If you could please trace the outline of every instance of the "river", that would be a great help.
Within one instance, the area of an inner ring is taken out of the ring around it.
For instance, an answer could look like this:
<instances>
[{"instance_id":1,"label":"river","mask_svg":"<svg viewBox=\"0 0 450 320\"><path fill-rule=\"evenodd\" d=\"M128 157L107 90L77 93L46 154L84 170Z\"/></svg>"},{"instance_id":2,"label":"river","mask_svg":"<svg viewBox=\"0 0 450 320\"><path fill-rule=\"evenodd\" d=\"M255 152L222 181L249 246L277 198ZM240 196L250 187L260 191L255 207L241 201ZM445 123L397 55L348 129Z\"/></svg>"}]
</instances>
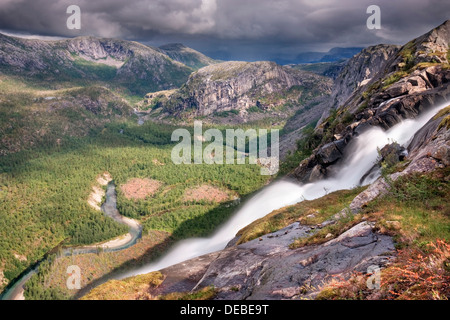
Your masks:
<instances>
[{"instance_id":1,"label":"river","mask_svg":"<svg viewBox=\"0 0 450 320\"><path fill-rule=\"evenodd\" d=\"M238 231L258 219L277 209L306 200L316 199L334 191L353 188L361 184L360 180L373 166L376 162L378 157L378 149L394 141L406 147L417 131L424 125L441 109L448 105L444 104L424 112L417 118L405 120L385 131L377 127L372 127L351 141L341 164L335 170L335 174L330 178L313 183L301 185L285 180L276 181L261 190L238 209L238 211L209 238L194 238L181 241L158 260L145 266L122 274L115 278L122 279L127 277L159 270L196 257L223 249L235 236ZM102 210L109 216L121 223L126 223L116 208L116 196L115 187L111 182L107 188L106 201L102 206ZM18 296L23 289L23 285L36 271L37 265L19 278L14 285L7 289L1 298L7 300ZM113 251L122 250L135 244L142 231L139 225L133 232L134 227L129 225L132 239L124 244L105 249L105 251ZM97 247L85 247L81 248L69 248L64 250L65 255L97 252ZM367 185L376 180L379 175L375 174L364 180L363 184Z\"/></svg>"},{"instance_id":2,"label":"river","mask_svg":"<svg viewBox=\"0 0 450 320\"><path fill-rule=\"evenodd\" d=\"M181 241L166 254L157 261L137 269L124 273L118 277L120 279L159 270L196 257L224 249L229 242L235 237L237 232L254 221L265 216L275 210L305 200L311 200L319 198L333 191L353 188L360 185L361 178L371 169L378 159L378 149L394 141L405 146L411 141L415 133L424 125L440 110L449 104L444 104L424 112L415 119L404 120L386 131L378 127L372 127L351 141L346 149L346 153L340 166L335 169L335 174L330 178L313 183L303 185L299 185L289 181L283 180L275 182L264 188L244 204L234 215L231 219L222 226L209 238L195 238ZM364 185L372 183L379 177L379 173L371 175L363 181Z\"/></svg>"},{"instance_id":3,"label":"river","mask_svg":"<svg viewBox=\"0 0 450 320\"><path fill-rule=\"evenodd\" d=\"M100 247L105 252L112 252L122 250L133 246L142 236L142 226L134 220L123 217L119 212L117 208L117 196L114 183L110 182L107 187L105 202L102 204L101 209L105 215L110 217L116 221L129 227L129 232L127 236L112 240L102 244L89 246L60 248L59 246L51 250L49 254L58 252L58 254L66 256L93 253L97 253ZM6 289L0 297L0 300L23 300L24 285L38 270L39 264L47 259L47 254L43 259L27 270L13 282L13 284Z\"/></svg>"}]
</instances>

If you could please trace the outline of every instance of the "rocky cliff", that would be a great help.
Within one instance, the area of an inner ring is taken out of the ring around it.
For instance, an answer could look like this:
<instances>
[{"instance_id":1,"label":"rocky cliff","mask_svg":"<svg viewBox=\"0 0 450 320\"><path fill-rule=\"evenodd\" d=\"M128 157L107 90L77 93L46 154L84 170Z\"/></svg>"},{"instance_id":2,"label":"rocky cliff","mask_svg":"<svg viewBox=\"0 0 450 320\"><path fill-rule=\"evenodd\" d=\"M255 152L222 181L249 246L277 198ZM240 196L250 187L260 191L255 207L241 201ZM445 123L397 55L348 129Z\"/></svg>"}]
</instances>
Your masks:
<instances>
[{"instance_id":1,"label":"rocky cliff","mask_svg":"<svg viewBox=\"0 0 450 320\"><path fill-rule=\"evenodd\" d=\"M316 133L322 138L322 142L309 158L303 161L291 174L302 182L310 182L327 176L331 166L337 163L342 157L345 148L354 135L358 135L370 126L379 126L386 130L406 118L415 118L419 113L433 105L442 103L450 98L450 69L448 52L450 20L440 26L400 48L385 46L378 46L365 50L351 60L336 81L335 90L327 102L330 108L324 113L316 129ZM370 52L378 52L372 58Z\"/></svg>"},{"instance_id":2,"label":"rocky cliff","mask_svg":"<svg viewBox=\"0 0 450 320\"><path fill-rule=\"evenodd\" d=\"M159 49L146 46L136 42L90 37L80 37L66 40L52 41L33 40L10 37L0 34L0 71L6 74L29 78L59 87L63 86L65 81L72 83L85 84L89 82L120 88L126 88L127 93L142 95L150 91L169 89L177 87L183 84L193 70L180 62L173 60Z\"/></svg>"},{"instance_id":3,"label":"rocky cliff","mask_svg":"<svg viewBox=\"0 0 450 320\"><path fill-rule=\"evenodd\" d=\"M278 111L281 118L289 114L305 105L305 101L309 101L315 97L329 94L331 83L329 79L309 72L296 70L278 65L272 62L224 62L205 67L192 74L185 85L168 97L159 97L159 106L164 114L172 116L207 116L227 112L246 118L251 114L262 114L267 111Z\"/></svg>"},{"instance_id":4,"label":"rocky cliff","mask_svg":"<svg viewBox=\"0 0 450 320\"><path fill-rule=\"evenodd\" d=\"M327 101L328 107L321 120L329 116L329 109L337 109L343 106L347 99L357 91L359 91L372 80L373 77L386 67L387 60L399 51L399 47L391 45L377 45L365 49L349 60L336 79L333 87L333 91L329 99Z\"/></svg>"},{"instance_id":5,"label":"rocky cliff","mask_svg":"<svg viewBox=\"0 0 450 320\"><path fill-rule=\"evenodd\" d=\"M308 124L318 119L318 126L326 120L330 116L330 112L341 108L351 96L356 95L356 92L362 93L375 75L385 68L389 58L396 54L400 47L392 45L377 45L363 50L338 68L339 74L335 77L332 91L330 96L321 97L312 101L311 111L306 114L302 113L298 113L291 117L284 126L284 132L288 133L282 136L280 142L280 155L282 160L285 160L289 152L295 152L296 146L296 141L303 138L302 130ZM297 66L293 67L303 69L308 68L308 65L303 67ZM324 66L318 65L319 70ZM313 67L309 65L309 70Z\"/></svg>"},{"instance_id":6,"label":"rocky cliff","mask_svg":"<svg viewBox=\"0 0 450 320\"><path fill-rule=\"evenodd\" d=\"M330 194L313 201L306 201L275 211L240 231L224 250L187 261L160 271L161 283L157 286L145 289L146 298L159 298L175 292L194 292L203 288L215 288L215 299L288 299L321 298L384 299L409 298L448 299L450 292L446 289L449 278L448 263L450 252L447 244L440 239L448 239L448 208L450 149L450 106L443 109L418 131L405 150L393 144L381 149L384 174L368 187ZM344 86L327 102L334 106L329 116L325 115L315 131L316 136L322 139L320 145L292 174L301 181L308 182L326 177L328 169L339 162L349 141L370 126L379 126L386 129L407 118L413 118L433 105L449 100L449 51L450 20L443 25L399 48L387 46L379 46L367 49L349 63L337 81L336 87ZM384 269L382 286L374 291L367 285L371 265ZM101 296L105 287L99 286L88 297ZM406 248L397 251L393 243ZM285 82L294 81L286 75Z\"/></svg>"},{"instance_id":7,"label":"rocky cliff","mask_svg":"<svg viewBox=\"0 0 450 320\"><path fill-rule=\"evenodd\" d=\"M402 199L396 202L391 197L384 201L384 196L399 193L406 181L413 187L415 180L405 180L397 184L394 183L418 173L431 175L437 170L441 170L438 175L440 180L427 179L435 184L432 197L445 202L449 191L448 187L450 156L450 110L448 106L416 133L408 148L409 153L401 170L381 178L364 190L342 191L327 195L317 200L307 201L275 211L268 216L254 222L239 232L235 239L223 250L209 254L163 269L156 273L161 280L157 286L147 286L143 289L136 288L135 297L150 299L164 299L176 293L199 292L214 287L214 299L248 300L283 299L309 299L346 298L337 290L345 287L351 294L353 299L370 299L391 298L392 293L399 290L398 278L388 279L389 272L397 272L403 268L404 253L396 250L393 236L402 243L416 241L419 236L406 233L408 227L416 232L418 228L427 228L416 221L407 227L411 221L398 215L399 206L405 205L407 212L411 210ZM121 297L121 281L113 281L94 289L85 299L101 299L113 290L117 299ZM384 286L375 290L368 288L366 282L374 267L387 272L383 276ZM441 202L429 215L436 219L449 208ZM438 272L443 272L442 265L436 260L432 260L431 265L440 268ZM394 210L394 214L382 212L384 203L388 206L388 212ZM125 283L132 283L134 279L126 279ZM373 204L375 199L379 199L378 204ZM428 264L420 268L431 268ZM397 220L389 220L392 216ZM415 292L423 292L416 288Z\"/></svg>"}]
</instances>

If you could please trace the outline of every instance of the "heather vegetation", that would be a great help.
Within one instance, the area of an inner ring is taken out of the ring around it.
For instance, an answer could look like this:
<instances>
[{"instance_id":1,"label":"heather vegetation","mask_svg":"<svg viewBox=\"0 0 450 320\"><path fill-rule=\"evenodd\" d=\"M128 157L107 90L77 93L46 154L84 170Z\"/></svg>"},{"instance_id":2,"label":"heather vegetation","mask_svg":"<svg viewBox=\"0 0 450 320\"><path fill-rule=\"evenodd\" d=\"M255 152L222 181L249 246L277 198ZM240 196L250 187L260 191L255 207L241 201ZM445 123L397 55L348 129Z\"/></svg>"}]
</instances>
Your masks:
<instances>
[{"instance_id":1,"label":"heather vegetation","mask_svg":"<svg viewBox=\"0 0 450 320\"><path fill-rule=\"evenodd\" d=\"M261 175L260 165L173 164L171 153L176 143L170 140L173 130L185 127L193 137L193 119L204 121L203 131L213 127L225 134L225 129L281 129L291 116L304 119L282 130L281 134L299 133L296 148L281 164L279 176L294 172L299 181L314 181L311 171L301 173L302 162L321 174L342 158L343 150L332 162L317 157L333 140L345 144L359 133L358 125L374 124L389 128L402 119L381 115L377 108L390 97L405 97L431 89L435 94L447 81L449 52L421 47L419 41L412 41L401 48L379 49L383 57L380 71L361 55L344 67L343 63L282 67L270 62L217 62L178 44L157 49L134 43L105 39L81 38L54 42L45 50L32 41L28 42L0 35L3 45L0 51L0 108L0 292L26 270L40 261L38 270L25 284L25 299L73 299L117 273L154 261L181 239L208 236L229 218L244 200L269 182L271 177ZM362 187L334 192L312 201L307 200L276 210L239 231L237 244L268 243L271 236L262 237L298 222L308 229L303 236L288 238L284 247L289 254L317 248L364 221L373 228L372 232L392 240L387 256L396 256L395 263L384 266L381 289L374 294L364 286L368 275L355 273L315 288L319 299L448 299L450 295L450 242L448 154L442 132L450 127L448 106L433 119L442 118L432 139L422 142L425 147L435 148L425 156L433 166L415 174L404 175L394 181L389 175L404 170L414 160L384 157L380 167L386 192L351 211L351 202L367 188ZM122 280L113 280L93 290L85 299L213 299L224 289L206 286L198 291L153 295L165 280L164 273L156 272ZM113 252L100 249L99 245L114 239L123 239L130 229L106 216L91 203L93 187L99 188L99 176L111 176L117 193L117 208L121 215L138 221L142 228L142 237L133 246ZM84 275L81 291L71 291L66 287L67 265L82 266ZM98 248L81 255L61 256L60 247L87 246ZM396 110L407 118L415 118L419 110L405 99L404 109ZM95 43L90 50L81 50L81 40ZM413 72L420 72L425 85L420 86L421 80L411 78ZM327 107L318 128L316 121L325 109L312 112L316 108ZM337 220L336 214L346 209L347 215ZM342 69L333 91L330 78L336 78ZM323 105L331 93L332 104ZM253 278L259 286L267 280ZM245 152L249 152L250 141L246 141ZM224 140L223 149L232 148ZM256 275L246 270L248 279ZM239 292L242 288L234 287L229 290ZM396 65L384 66L385 60ZM438 150L432 143L442 143ZM5 59L14 54L17 59ZM411 85L402 85L407 79Z\"/></svg>"},{"instance_id":2,"label":"heather vegetation","mask_svg":"<svg viewBox=\"0 0 450 320\"><path fill-rule=\"evenodd\" d=\"M393 236L397 244L398 255L394 263L382 271L381 277L382 281L380 290L372 291L367 289L366 280L370 275L355 273L348 279L337 279L324 287L317 298L322 299L393 299L410 300L427 299L448 300L450 296L450 289L449 285L450 277L450 207L448 202L449 186L449 168L444 168L436 171L428 175L414 174L403 177L394 182L389 182L391 188L389 193L370 203L360 215L375 223L380 232Z\"/></svg>"}]
</instances>

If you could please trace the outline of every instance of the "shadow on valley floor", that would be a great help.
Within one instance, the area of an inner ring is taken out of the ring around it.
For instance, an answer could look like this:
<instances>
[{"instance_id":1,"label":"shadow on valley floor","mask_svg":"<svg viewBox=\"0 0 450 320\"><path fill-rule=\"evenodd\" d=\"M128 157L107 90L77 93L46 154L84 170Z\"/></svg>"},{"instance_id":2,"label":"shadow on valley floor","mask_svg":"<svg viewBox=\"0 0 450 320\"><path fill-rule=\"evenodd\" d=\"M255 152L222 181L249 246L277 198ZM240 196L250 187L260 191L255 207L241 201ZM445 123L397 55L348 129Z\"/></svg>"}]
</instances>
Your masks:
<instances>
[{"instance_id":1,"label":"shadow on valley floor","mask_svg":"<svg viewBox=\"0 0 450 320\"><path fill-rule=\"evenodd\" d=\"M81 289L73 298L78 299L89 293L92 289L129 271L134 270L156 261L166 253L178 242L193 237L206 237L210 236L234 214L254 195L260 190L258 190L242 198L238 205L234 204L234 201L229 201L224 203L220 206L209 211L203 215L183 222L164 242L160 243L149 249L141 256L124 263L111 272L94 281L87 286Z\"/></svg>"}]
</instances>

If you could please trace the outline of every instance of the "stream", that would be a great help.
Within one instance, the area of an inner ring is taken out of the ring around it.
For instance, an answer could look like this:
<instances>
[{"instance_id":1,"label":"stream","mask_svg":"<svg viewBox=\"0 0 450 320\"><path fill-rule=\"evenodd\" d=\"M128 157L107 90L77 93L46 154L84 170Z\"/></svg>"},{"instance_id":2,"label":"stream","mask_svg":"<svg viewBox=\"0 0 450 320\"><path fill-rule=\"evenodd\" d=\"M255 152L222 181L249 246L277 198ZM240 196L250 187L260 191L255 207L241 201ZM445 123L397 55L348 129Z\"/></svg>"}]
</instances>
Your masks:
<instances>
[{"instance_id":1,"label":"stream","mask_svg":"<svg viewBox=\"0 0 450 320\"><path fill-rule=\"evenodd\" d=\"M223 225L209 238L194 238L181 241L156 262L122 274L117 278L121 279L158 270L210 253L224 249L229 242L236 236L237 232L254 221L265 216L274 210L306 200L311 200L319 198L331 192L346 189L350 189L360 185L367 185L373 182L379 177L380 173L370 174L361 184L360 179L373 167L378 157L378 149L394 141L402 145L407 146L417 131L424 125L441 109L448 105L447 103L425 111L415 119L408 119L401 122L386 131L378 127L372 127L351 141L347 147L345 155L340 164L335 169L332 177L312 183L300 185L284 180L275 182L264 188L249 200Z\"/></svg>"},{"instance_id":2,"label":"stream","mask_svg":"<svg viewBox=\"0 0 450 320\"><path fill-rule=\"evenodd\" d=\"M133 220L121 216L117 208L117 196L114 183L110 182L107 187L106 194L106 201L102 204L101 209L105 215L110 217L116 221L129 227L129 236L126 242L124 241L119 241L113 240L105 243L114 243L104 247L101 249L105 252L113 252L123 250L132 246L142 237L142 226ZM0 297L0 300L17 300L23 297L24 284L37 272L40 264L47 259L49 254L57 253L61 256L67 256L91 253L97 253L99 249L103 245L91 245L93 246L73 247L68 247L66 248L59 246L50 251L44 258L28 269L14 281L12 285L6 289Z\"/></svg>"},{"instance_id":3,"label":"stream","mask_svg":"<svg viewBox=\"0 0 450 320\"><path fill-rule=\"evenodd\" d=\"M423 112L417 119L404 120L386 131L376 127L371 128L352 140L346 149L346 153L340 165L336 166L332 177L312 183L301 185L285 180L280 180L270 184L259 191L238 209L236 213L209 238L194 238L181 241L158 260L142 267L123 273L115 278L122 279L127 277L156 271L196 257L224 249L229 242L235 237L238 231L258 219L263 217L277 209L303 201L316 199L334 191L353 188L362 184L367 185L373 182L379 177L379 173L371 174L361 184L360 179L373 167L378 157L378 149L394 141L402 145L407 146L417 131L424 125L441 109L448 105L447 103ZM110 182L106 195L106 201L102 206L102 212L119 222L127 224L130 228L131 240L118 246L104 249L104 251L116 251L125 249L135 244L142 234L141 226L137 224L133 226L127 223L117 210L115 186ZM26 282L36 271L40 263L38 263L16 280L12 286L6 290L0 298L6 300L14 298L23 291L23 287ZM63 255L93 253L97 252L98 248L92 246L79 248L64 248Z\"/></svg>"}]
</instances>

